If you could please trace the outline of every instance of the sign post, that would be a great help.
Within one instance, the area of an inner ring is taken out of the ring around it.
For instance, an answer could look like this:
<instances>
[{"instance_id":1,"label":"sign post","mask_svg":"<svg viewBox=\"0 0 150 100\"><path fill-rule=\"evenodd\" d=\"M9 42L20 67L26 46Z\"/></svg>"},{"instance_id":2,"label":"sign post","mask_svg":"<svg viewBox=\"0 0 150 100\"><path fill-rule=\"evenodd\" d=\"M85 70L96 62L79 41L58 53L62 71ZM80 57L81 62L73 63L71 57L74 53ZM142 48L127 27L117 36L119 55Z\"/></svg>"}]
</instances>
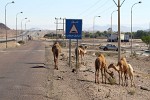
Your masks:
<instances>
[{"instance_id":1,"label":"sign post","mask_svg":"<svg viewBox=\"0 0 150 100\"><path fill-rule=\"evenodd\" d=\"M78 49L78 39L82 39L82 19L66 19L66 39L70 39L71 42L71 39L77 39L77 51ZM71 58L71 47L70 46L72 45L69 45L69 52L70 50L69 55L69 67L71 64L70 65ZM78 61L78 55L77 53L76 64L76 69L77 71Z\"/></svg>"}]
</instances>

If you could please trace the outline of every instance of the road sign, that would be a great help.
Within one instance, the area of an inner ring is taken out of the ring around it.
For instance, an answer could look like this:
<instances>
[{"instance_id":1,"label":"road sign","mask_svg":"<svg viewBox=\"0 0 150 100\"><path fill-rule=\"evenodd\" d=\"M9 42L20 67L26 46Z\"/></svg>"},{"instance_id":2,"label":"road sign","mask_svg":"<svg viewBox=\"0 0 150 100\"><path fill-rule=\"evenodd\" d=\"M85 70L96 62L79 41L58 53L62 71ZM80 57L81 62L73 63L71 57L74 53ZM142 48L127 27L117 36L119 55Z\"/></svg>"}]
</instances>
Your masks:
<instances>
[{"instance_id":1,"label":"road sign","mask_svg":"<svg viewBox=\"0 0 150 100\"><path fill-rule=\"evenodd\" d=\"M66 19L66 39L82 39L82 19Z\"/></svg>"}]
</instances>

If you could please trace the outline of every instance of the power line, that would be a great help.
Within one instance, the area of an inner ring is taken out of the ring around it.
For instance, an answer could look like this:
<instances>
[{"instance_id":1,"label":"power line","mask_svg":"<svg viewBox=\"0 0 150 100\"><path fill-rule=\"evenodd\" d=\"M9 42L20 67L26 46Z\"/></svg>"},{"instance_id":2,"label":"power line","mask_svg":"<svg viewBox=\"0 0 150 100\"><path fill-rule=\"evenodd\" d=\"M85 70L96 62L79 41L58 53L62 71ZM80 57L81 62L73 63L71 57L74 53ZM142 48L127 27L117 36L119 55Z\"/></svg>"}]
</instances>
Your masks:
<instances>
[{"instance_id":1,"label":"power line","mask_svg":"<svg viewBox=\"0 0 150 100\"><path fill-rule=\"evenodd\" d=\"M86 15L86 16L89 15L90 15L98 11L99 9L104 8L105 5L109 3L107 2L110 0L108 0L105 2L97 8ZM105 9L105 11L106 11L106 10Z\"/></svg>"},{"instance_id":2,"label":"power line","mask_svg":"<svg viewBox=\"0 0 150 100\"><path fill-rule=\"evenodd\" d=\"M97 14L101 14L105 13L114 7L115 5L114 4L112 5L100 12Z\"/></svg>"},{"instance_id":3,"label":"power line","mask_svg":"<svg viewBox=\"0 0 150 100\"><path fill-rule=\"evenodd\" d=\"M80 16L87 12L88 11L100 2L102 0L99 0L97 1L91 6L79 14L78 16Z\"/></svg>"}]
</instances>

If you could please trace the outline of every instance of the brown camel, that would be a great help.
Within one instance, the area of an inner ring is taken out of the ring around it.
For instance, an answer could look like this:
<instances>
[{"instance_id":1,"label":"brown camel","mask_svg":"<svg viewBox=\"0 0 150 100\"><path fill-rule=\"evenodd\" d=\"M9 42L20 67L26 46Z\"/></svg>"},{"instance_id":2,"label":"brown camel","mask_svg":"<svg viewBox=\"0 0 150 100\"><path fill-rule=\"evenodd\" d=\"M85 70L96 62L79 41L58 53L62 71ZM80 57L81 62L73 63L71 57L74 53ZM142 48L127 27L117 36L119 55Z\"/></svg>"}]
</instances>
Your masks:
<instances>
[{"instance_id":1,"label":"brown camel","mask_svg":"<svg viewBox=\"0 0 150 100\"><path fill-rule=\"evenodd\" d=\"M131 83L131 86L135 86L134 81L134 75L133 68L129 63L127 69L127 74L129 75ZM119 67L115 66L113 63L109 65L108 68L112 68L116 71L118 72L118 75L120 70ZM128 83L127 84L128 86Z\"/></svg>"},{"instance_id":2,"label":"brown camel","mask_svg":"<svg viewBox=\"0 0 150 100\"><path fill-rule=\"evenodd\" d=\"M95 83L98 83L99 85L99 70L101 70L102 82L103 84L103 77L105 77L105 83L106 85L106 80L107 76L106 75L106 71L112 78L114 74L112 73L114 72L108 72L106 64L106 60L103 54L98 54L100 55L96 58L95 63Z\"/></svg>"},{"instance_id":3,"label":"brown camel","mask_svg":"<svg viewBox=\"0 0 150 100\"><path fill-rule=\"evenodd\" d=\"M81 63L83 60L84 55L86 52L87 46L83 47L85 46L79 46L77 51L77 48L75 48L75 52L76 60L78 60L79 63L79 56L81 56Z\"/></svg>"},{"instance_id":4,"label":"brown camel","mask_svg":"<svg viewBox=\"0 0 150 100\"><path fill-rule=\"evenodd\" d=\"M61 54L61 47L58 42L55 42L52 47L52 49L54 60L55 65L54 69L57 69L58 71L58 57L60 52Z\"/></svg>"},{"instance_id":5,"label":"brown camel","mask_svg":"<svg viewBox=\"0 0 150 100\"><path fill-rule=\"evenodd\" d=\"M119 86L120 84L120 77L122 81L122 85L127 85L127 77L128 65L125 57L123 57L119 60L121 61L118 61L117 66L120 66L118 67L114 67L114 64L110 64L108 67L108 69L111 68L113 68L118 72L119 76ZM124 75L124 83L123 80L123 73Z\"/></svg>"}]
</instances>

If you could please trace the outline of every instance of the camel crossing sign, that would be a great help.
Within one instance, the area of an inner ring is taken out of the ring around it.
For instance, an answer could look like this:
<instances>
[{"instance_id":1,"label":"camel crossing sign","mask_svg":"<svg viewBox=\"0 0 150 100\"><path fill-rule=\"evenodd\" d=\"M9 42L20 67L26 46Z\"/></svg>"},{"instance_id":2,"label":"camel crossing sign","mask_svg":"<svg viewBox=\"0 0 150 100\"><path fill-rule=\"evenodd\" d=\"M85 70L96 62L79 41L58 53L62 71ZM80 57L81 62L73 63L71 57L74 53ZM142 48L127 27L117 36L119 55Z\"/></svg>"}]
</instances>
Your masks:
<instances>
[{"instance_id":1,"label":"camel crossing sign","mask_svg":"<svg viewBox=\"0 0 150 100\"><path fill-rule=\"evenodd\" d=\"M66 19L66 39L82 39L82 19Z\"/></svg>"}]
</instances>

